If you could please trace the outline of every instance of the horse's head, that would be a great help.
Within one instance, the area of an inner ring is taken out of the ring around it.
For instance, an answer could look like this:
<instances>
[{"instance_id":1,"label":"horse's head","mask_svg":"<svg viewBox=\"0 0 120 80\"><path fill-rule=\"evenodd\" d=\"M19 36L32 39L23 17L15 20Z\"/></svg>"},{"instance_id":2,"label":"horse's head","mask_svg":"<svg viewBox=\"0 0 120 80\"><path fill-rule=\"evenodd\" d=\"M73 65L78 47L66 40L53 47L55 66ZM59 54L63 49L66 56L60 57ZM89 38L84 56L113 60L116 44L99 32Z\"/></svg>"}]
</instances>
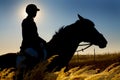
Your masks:
<instances>
[{"instance_id":1,"label":"horse's head","mask_svg":"<svg viewBox=\"0 0 120 80\"><path fill-rule=\"evenodd\" d=\"M99 46L101 48L102 48L106 47L107 43L107 41L102 34L98 32L94 26L95 26L93 22L89 20L82 17L78 14L79 20L75 23L78 25L76 31L77 29L77 33L78 37L79 35L83 36L78 39L81 39L82 37L83 42L90 42L88 43L93 44Z\"/></svg>"}]
</instances>

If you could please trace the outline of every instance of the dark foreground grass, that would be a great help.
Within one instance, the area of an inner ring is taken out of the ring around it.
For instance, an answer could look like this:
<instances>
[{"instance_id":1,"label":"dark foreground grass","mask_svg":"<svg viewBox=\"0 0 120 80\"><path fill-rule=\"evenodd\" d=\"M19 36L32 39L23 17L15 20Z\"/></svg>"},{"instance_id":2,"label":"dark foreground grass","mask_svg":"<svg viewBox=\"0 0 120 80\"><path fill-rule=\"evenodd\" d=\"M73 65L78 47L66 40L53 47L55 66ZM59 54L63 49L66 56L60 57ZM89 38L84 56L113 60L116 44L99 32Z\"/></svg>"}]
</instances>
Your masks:
<instances>
[{"instance_id":1,"label":"dark foreground grass","mask_svg":"<svg viewBox=\"0 0 120 80\"><path fill-rule=\"evenodd\" d=\"M54 72L55 71L51 72L47 72L46 70L47 66L51 60L48 60L38 64L39 65L35 66L33 70L29 71L25 74L22 76L24 76L23 80L120 80L120 53L114 53L110 54L96 55L94 58L94 55L79 55L79 56L77 55L73 56L73 57L69 64L69 68L68 71L65 72L65 68L62 68L60 71ZM13 80L14 77L16 73L13 68L8 68L10 69L5 69L0 71L0 80Z\"/></svg>"}]
</instances>

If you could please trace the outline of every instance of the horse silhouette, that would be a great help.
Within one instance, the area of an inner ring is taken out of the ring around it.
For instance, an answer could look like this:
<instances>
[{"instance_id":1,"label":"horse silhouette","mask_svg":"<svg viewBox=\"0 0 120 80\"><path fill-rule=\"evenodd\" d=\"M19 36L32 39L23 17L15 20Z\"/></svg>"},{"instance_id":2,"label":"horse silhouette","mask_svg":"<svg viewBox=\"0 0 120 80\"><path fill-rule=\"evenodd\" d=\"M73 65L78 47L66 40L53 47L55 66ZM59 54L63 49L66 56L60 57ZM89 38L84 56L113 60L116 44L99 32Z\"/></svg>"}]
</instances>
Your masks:
<instances>
[{"instance_id":1,"label":"horse silhouette","mask_svg":"<svg viewBox=\"0 0 120 80\"><path fill-rule=\"evenodd\" d=\"M79 44L79 43L83 42L87 42L91 44L92 45L96 45L100 47L101 48L107 47L106 46L107 42L106 40L101 33L98 32L94 26L95 26L93 22L89 20L82 17L78 14L78 16L79 20L78 20L74 23L70 25L63 27L60 29L59 30L47 44L48 51L50 56L55 55L59 55L59 56L55 58L52 62L49 67L51 70L55 68L58 70L59 70L63 67L66 66L71 59L75 52Z\"/></svg>"},{"instance_id":2,"label":"horse silhouette","mask_svg":"<svg viewBox=\"0 0 120 80\"><path fill-rule=\"evenodd\" d=\"M56 32L55 36L54 34L51 40L46 44L47 55L47 59L54 55L58 55L58 56L54 58L52 62L48 65L48 71L52 71L55 67L56 70L60 70L62 67L67 66L69 62L74 54L79 44L79 43L83 42L87 42L91 44L89 45L96 45L100 47L101 48L105 48L107 44L107 41L102 34L98 32L94 26L95 26L93 22L91 20L83 18L83 17L78 14L78 18L79 18L76 22L67 26L61 27L58 32ZM16 63L15 65L17 54L5 54L7 55L0 56L0 63L0 67L4 68L5 67L13 67L11 66L15 67ZM6 63L4 63L4 60L6 60ZM12 64L13 65L8 65L8 64ZM12 60L8 60L8 58L10 59ZM28 63L32 64L31 62ZM4 66L1 66L2 65L4 64ZM2 60L2 64L1 62ZM8 56L10 57L7 57ZM3 57L5 58L2 58Z\"/></svg>"}]
</instances>

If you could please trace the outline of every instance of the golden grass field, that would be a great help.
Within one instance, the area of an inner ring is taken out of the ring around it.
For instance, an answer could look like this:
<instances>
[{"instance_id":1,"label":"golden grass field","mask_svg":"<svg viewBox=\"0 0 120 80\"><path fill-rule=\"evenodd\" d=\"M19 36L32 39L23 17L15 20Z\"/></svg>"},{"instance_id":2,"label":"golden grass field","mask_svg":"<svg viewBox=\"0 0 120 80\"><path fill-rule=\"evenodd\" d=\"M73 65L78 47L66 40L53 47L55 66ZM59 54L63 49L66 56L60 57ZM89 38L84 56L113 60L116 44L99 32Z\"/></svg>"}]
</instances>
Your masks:
<instances>
[{"instance_id":1,"label":"golden grass field","mask_svg":"<svg viewBox=\"0 0 120 80\"><path fill-rule=\"evenodd\" d=\"M49 63L49 59L48 61L45 61L35 66L34 69L25 74L24 75L24 79L22 80L120 80L120 53L110 53L112 54L108 53L110 54L98 55L97 54L94 58L94 55L75 55L72 59L69 64L68 71L65 72L65 67L60 70L61 71L56 72L52 71L54 72L45 72L46 68L46 67ZM14 76L15 78L16 71L15 73L14 68L8 68L10 69L5 69L0 71L0 80L13 80Z\"/></svg>"}]
</instances>

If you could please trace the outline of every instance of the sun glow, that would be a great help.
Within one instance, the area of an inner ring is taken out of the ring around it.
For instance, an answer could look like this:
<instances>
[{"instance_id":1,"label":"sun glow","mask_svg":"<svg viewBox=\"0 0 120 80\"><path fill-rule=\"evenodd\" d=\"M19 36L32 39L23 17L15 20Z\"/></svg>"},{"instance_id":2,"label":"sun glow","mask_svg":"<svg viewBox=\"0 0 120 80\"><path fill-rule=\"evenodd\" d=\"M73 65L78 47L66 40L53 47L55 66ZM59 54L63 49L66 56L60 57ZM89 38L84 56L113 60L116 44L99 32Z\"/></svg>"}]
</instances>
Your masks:
<instances>
[{"instance_id":1,"label":"sun glow","mask_svg":"<svg viewBox=\"0 0 120 80\"><path fill-rule=\"evenodd\" d=\"M20 5L20 7L18 9L18 15L20 19L24 19L27 15L26 11L25 13L26 6L25 3L24 5Z\"/></svg>"}]
</instances>

